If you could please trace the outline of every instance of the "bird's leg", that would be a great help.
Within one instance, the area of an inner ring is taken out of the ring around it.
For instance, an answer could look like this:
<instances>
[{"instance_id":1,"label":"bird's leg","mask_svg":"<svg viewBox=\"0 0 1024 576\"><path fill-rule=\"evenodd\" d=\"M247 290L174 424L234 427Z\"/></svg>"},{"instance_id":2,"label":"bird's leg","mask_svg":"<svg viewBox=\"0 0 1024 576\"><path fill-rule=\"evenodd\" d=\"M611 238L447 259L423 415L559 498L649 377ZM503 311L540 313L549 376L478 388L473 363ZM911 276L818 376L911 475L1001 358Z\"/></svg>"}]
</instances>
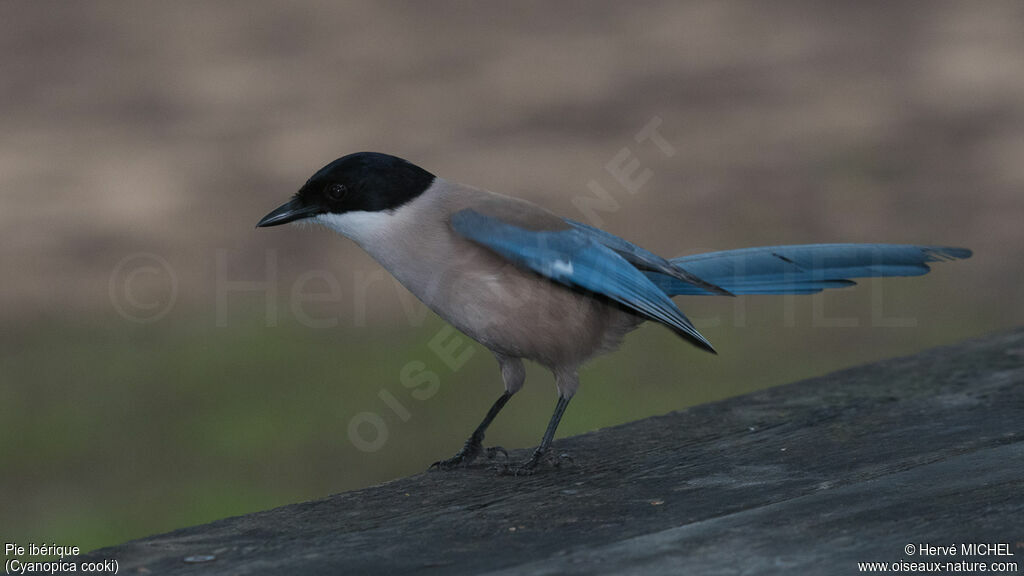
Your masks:
<instances>
[{"instance_id":1,"label":"bird's leg","mask_svg":"<svg viewBox=\"0 0 1024 576\"><path fill-rule=\"evenodd\" d=\"M482 421L461 449L451 458L433 463L430 468L445 469L450 469L462 466L467 466L477 458L483 449L482 443L486 430L493 420L511 397L512 393L506 391L494 403ZM497 452L505 453L505 449L498 447L487 449L488 456L492 457Z\"/></svg>"},{"instance_id":2,"label":"bird's leg","mask_svg":"<svg viewBox=\"0 0 1024 576\"><path fill-rule=\"evenodd\" d=\"M550 420L540 445L536 449L528 460L518 465L507 466L501 471L506 474L517 475L528 475L532 474L540 460L545 456L549 449L557 428L569 402L570 398L560 395L554 412Z\"/></svg>"}]
</instances>

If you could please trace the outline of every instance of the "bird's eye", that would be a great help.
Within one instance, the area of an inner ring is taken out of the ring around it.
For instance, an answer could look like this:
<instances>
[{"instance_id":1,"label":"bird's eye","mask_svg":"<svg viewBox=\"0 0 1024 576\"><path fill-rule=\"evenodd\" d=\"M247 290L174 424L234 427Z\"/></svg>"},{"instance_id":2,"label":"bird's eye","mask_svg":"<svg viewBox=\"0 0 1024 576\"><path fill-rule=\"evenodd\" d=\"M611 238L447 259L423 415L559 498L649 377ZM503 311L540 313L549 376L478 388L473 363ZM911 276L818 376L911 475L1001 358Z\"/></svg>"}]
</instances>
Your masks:
<instances>
[{"instance_id":1,"label":"bird's eye","mask_svg":"<svg viewBox=\"0 0 1024 576\"><path fill-rule=\"evenodd\" d=\"M329 186L327 190L327 194L329 198L336 201L342 199L345 195L348 189L342 184L337 184L337 183Z\"/></svg>"}]
</instances>

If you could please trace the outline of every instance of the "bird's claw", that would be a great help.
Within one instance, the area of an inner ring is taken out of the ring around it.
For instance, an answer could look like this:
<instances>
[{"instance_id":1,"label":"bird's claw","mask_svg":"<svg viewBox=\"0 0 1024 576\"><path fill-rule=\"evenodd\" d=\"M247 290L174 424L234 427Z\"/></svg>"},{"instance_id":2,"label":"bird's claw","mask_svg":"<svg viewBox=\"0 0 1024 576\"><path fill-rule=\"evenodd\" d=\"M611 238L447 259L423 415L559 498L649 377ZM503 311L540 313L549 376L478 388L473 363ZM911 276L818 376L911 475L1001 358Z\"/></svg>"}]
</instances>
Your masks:
<instances>
[{"instance_id":1,"label":"bird's claw","mask_svg":"<svg viewBox=\"0 0 1024 576\"><path fill-rule=\"evenodd\" d=\"M536 462L531 459L519 464L506 464L496 469L500 475L511 476L530 476L536 473Z\"/></svg>"},{"instance_id":2,"label":"bird's claw","mask_svg":"<svg viewBox=\"0 0 1024 576\"><path fill-rule=\"evenodd\" d=\"M486 456L488 460L492 460L500 453L503 457L506 462L509 460L509 454L503 447L499 446L493 446L485 449Z\"/></svg>"},{"instance_id":3,"label":"bird's claw","mask_svg":"<svg viewBox=\"0 0 1024 576\"><path fill-rule=\"evenodd\" d=\"M467 467L475 461L483 453L488 460L494 460L498 454L503 455L506 462L509 458L508 453L503 447L499 446L484 448L479 443L467 442L465 446L454 456L451 458L434 462L428 469L449 470L461 467Z\"/></svg>"},{"instance_id":4,"label":"bird's claw","mask_svg":"<svg viewBox=\"0 0 1024 576\"><path fill-rule=\"evenodd\" d=\"M501 475L522 476L529 476L535 474L538 470L538 466L542 461L554 468L559 468L565 464L575 464L573 459L568 453L560 453L557 457L549 450L543 453L536 452L527 460L519 464L507 464L497 469Z\"/></svg>"},{"instance_id":5,"label":"bird's claw","mask_svg":"<svg viewBox=\"0 0 1024 576\"><path fill-rule=\"evenodd\" d=\"M467 441L465 445L451 458L434 462L428 469L449 470L460 467L468 467L480 454L482 447L478 442Z\"/></svg>"},{"instance_id":6,"label":"bird's claw","mask_svg":"<svg viewBox=\"0 0 1024 576\"><path fill-rule=\"evenodd\" d=\"M457 456L448 459L436 461L429 466L427 470L450 470L468 464L464 458Z\"/></svg>"}]
</instances>

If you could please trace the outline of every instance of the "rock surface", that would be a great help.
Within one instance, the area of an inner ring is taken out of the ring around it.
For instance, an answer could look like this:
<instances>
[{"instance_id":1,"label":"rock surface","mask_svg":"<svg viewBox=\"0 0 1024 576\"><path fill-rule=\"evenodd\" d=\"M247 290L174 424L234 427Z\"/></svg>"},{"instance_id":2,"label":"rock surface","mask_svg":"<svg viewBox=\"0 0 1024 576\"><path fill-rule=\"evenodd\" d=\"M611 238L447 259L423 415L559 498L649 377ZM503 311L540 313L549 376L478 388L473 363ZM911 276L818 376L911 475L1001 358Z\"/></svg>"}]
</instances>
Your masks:
<instances>
[{"instance_id":1,"label":"rock surface","mask_svg":"<svg viewBox=\"0 0 1024 576\"><path fill-rule=\"evenodd\" d=\"M295 574L615 574L856 573L858 562L1003 561L1024 563L1024 392L1024 329L911 355L558 441L555 450L571 453L574 462L527 477L499 476L485 465L455 472L427 472L378 486L172 532L96 551L81 560L117 558L121 573L188 574L290 573ZM966 543L1002 543L1013 557L964 557L959 546ZM906 554L906 545L957 545L957 557Z\"/></svg>"}]
</instances>

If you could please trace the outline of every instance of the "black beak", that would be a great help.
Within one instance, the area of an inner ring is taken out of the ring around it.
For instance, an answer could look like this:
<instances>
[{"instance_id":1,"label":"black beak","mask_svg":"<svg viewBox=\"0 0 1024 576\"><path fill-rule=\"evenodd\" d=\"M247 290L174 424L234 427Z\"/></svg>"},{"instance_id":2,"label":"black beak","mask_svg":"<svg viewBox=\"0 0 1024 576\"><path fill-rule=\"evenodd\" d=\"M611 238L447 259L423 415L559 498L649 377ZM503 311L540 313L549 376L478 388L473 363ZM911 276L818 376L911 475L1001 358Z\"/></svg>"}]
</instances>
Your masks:
<instances>
[{"instance_id":1,"label":"black beak","mask_svg":"<svg viewBox=\"0 0 1024 576\"><path fill-rule=\"evenodd\" d=\"M267 227L279 225L314 216L322 211L315 206L305 205L299 198L293 198L292 200L274 210L265 216L257 223L256 227Z\"/></svg>"}]
</instances>

